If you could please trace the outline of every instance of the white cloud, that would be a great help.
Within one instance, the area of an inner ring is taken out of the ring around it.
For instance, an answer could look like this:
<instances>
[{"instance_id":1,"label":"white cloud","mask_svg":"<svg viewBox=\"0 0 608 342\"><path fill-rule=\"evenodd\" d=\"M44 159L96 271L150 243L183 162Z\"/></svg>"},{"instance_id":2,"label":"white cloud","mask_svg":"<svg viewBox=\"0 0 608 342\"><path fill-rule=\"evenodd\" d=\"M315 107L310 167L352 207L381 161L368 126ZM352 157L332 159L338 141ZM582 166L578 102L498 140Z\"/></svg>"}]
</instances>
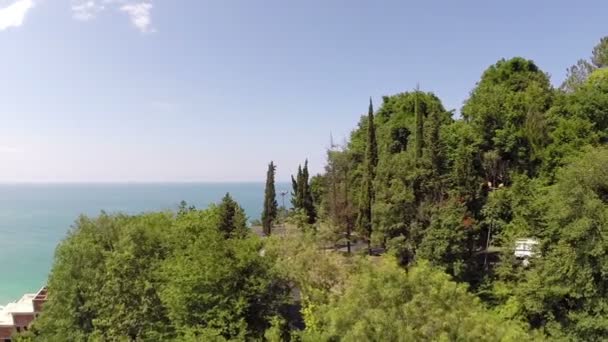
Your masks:
<instances>
[{"instance_id":1,"label":"white cloud","mask_svg":"<svg viewBox=\"0 0 608 342\"><path fill-rule=\"evenodd\" d=\"M145 33L152 32L151 25L151 11L153 7L152 3L146 2L142 2L138 3L134 3L123 5L120 10L127 13L130 17L132 24L140 30L140 31Z\"/></svg>"},{"instance_id":2,"label":"white cloud","mask_svg":"<svg viewBox=\"0 0 608 342\"><path fill-rule=\"evenodd\" d=\"M128 14L133 25L142 32L147 33L154 31L151 26L151 11L153 7L151 0L93 0L71 0L72 2L71 10L75 19L83 21L87 21L93 19L101 12L109 8L119 10Z\"/></svg>"},{"instance_id":3,"label":"white cloud","mask_svg":"<svg viewBox=\"0 0 608 342\"><path fill-rule=\"evenodd\" d=\"M11 27L18 27L22 25L24 21L25 17L29 10L34 7L34 0L18 0L6 7L0 9L0 31L4 30Z\"/></svg>"},{"instance_id":4,"label":"white cloud","mask_svg":"<svg viewBox=\"0 0 608 342\"><path fill-rule=\"evenodd\" d=\"M73 17L78 20L87 21L94 18L97 14L105 9L104 5L92 0L72 0L72 4L71 9L72 9Z\"/></svg>"}]
</instances>

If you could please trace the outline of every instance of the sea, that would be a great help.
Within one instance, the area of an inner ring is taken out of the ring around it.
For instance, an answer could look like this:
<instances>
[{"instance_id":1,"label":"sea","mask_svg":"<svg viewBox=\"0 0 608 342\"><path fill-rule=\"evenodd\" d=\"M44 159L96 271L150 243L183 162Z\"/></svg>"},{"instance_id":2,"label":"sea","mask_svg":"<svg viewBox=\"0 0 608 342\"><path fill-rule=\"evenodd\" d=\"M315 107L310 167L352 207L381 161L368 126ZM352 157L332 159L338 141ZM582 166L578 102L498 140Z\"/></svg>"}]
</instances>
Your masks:
<instances>
[{"instance_id":1,"label":"sea","mask_svg":"<svg viewBox=\"0 0 608 342\"><path fill-rule=\"evenodd\" d=\"M66 235L73 223L79 215L97 216L102 210L111 213L121 212L132 214L161 210L175 210L182 200L198 208L204 208L215 202L219 202L227 192L243 207L250 219L259 219L262 210L264 191L264 183L161 183L85 184L0 184L0 306L21 297L25 293L35 292L44 285L52 265L55 248ZM276 183L277 193L290 190L290 183Z\"/></svg>"}]
</instances>

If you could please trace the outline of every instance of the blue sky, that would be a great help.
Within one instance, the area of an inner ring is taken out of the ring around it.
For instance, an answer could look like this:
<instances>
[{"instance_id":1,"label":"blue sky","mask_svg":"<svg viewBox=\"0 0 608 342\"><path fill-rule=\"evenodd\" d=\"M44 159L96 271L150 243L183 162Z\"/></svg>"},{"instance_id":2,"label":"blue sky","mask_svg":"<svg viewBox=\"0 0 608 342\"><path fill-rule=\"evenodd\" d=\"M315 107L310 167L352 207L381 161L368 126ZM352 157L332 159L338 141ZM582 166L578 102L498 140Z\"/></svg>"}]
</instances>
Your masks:
<instances>
[{"instance_id":1,"label":"blue sky","mask_svg":"<svg viewBox=\"0 0 608 342\"><path fill-rule=\"evenodd\" d=\"M345 138L367 108L369 95L379 104L381 96L412 89L418 81L422 89L434 91L449 109L459 109L485 68L503 57L521 56L532 59L558 84L564 79L566 67L587 56L600 37L608 34L608 1L396 1L330 0L287 1L216 0L0 0L0 182L133 181L263 181L267 162L273 159L278 166L278 180L285 180L307 156L313 172L322 171L330 130L337 140Z\"/></svg>"}]
</instances>

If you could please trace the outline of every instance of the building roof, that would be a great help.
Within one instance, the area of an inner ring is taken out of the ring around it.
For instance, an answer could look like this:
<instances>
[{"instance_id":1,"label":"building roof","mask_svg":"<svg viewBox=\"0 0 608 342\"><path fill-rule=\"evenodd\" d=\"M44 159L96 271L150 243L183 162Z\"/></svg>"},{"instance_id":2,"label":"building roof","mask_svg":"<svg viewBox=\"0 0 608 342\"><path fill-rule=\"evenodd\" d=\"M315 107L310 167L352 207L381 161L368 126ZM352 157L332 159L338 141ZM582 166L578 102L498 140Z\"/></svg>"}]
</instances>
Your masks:
<instances>
[{"instance_id":1,"label":"building roof","mask_svg":"<svg viewBox=\"0 0 608 342\"><path fill-rule=\"evenodd\" d=\"M34 314L35 310L33 300L38 297L39 294L47 290L43 288L36 293L26 294L21 297L18 301L10 303L5 306L0 306L0 326L11 326L15 323L13 319L14 315L29 314Z\"/></svg>"}]
</instances>

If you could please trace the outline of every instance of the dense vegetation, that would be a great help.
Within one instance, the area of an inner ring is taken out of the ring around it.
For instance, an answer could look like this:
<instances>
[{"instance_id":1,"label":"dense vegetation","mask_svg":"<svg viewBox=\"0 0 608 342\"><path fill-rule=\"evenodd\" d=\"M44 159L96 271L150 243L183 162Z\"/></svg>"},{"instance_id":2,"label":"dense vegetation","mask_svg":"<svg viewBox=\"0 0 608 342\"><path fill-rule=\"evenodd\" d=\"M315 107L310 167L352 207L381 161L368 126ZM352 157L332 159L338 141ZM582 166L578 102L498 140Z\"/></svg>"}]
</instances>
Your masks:
<instances>
[{"instance_id":1,"label":"dense vegetation","mask_svg":"<svg viewBox=\"0 0 608 342\"><path fill-rule=\"evenodd\" d=\"M499 61L484 72L458 116L445 109L437 95L417 89L385 98L375 112L372 103L344 146L331 146L325 173L310 177L306 162L294 178L289 228L281 234L270 234L279 214L274 185L275 164L269 164L262 221L266 238L260 238L247 227L243 209L227 194L221 203L201 211L183 204L177 212L150 213L132 216L102 214L96 218L81 217L57 250L49 283L50 299L32 328L20 340L146 340L211 341L234 340L304 341L521 340L608 340L608 145L608 38L603 38L594 50L590 61L581 60L569 70L566 82L555 90L547 75L532 61L520 57ZM537 240L534 257L523 262L514 257L515 240L523 238Z\"/></svg>"}]
</instances>

